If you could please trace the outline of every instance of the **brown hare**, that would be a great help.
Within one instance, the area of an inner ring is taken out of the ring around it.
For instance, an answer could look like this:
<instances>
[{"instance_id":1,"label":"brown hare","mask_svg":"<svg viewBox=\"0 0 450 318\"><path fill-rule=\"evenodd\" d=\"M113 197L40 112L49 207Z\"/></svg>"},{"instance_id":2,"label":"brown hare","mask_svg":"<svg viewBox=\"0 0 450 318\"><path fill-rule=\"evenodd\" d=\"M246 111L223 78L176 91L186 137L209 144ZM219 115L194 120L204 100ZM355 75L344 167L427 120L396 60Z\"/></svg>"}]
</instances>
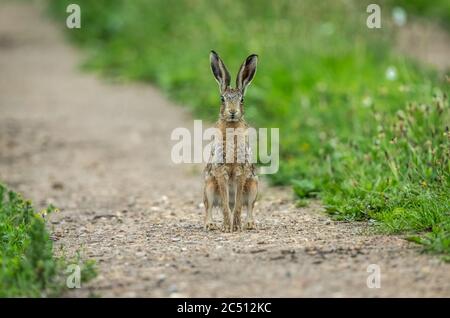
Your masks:
<instances>
[{"instance_id":1,"label":"brown hare","mask_svg":"<svg viewBox=\"0 0 450 318\"><path fill-rule=\"evenodd\" d=\"M211 149L211 156L204 170L204 203L206 211L205 220L205 228L209 231L217 228L212 218L213 207L222 208L223 216L223 230L227 232L242 230L241 215L242 205L247 209L246 221L244 225L244 229L255 229L253 210L258 192L258 179L255 166L251 161L251 148L248 141L248 126L244 119L244 96L246 88L252 80L256 72L257 62L257 55L253 54L247 57L239 70L236 81L236 88L230 88L230 75L224 63L216 52L211 51L210 58L212 72L219 85L221 97L221 103L219 119L216 124L217 133ZM230 131L232 132L232 138L227 138Z\"/></svg>"}]
</instances>

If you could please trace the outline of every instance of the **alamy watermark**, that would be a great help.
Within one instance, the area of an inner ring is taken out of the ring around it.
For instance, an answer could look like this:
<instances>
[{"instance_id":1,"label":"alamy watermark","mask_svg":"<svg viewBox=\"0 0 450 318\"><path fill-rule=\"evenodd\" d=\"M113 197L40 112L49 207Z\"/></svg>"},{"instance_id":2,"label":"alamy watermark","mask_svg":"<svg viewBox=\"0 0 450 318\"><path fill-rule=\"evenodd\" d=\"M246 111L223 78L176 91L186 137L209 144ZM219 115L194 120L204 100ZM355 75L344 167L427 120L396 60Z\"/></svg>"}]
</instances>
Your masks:
<instances>
[{"instance_id":1,"label":"alamy watermark","mask_svg":"<svg viewBox=\"0 0 450 318\"><path fill-rule=\"evenodd\" d=\"M371 29L374 28L381 28L381 9L379 5L377 4L369 4L367 7L366 12L371 14L367 17L366 23L367 27Z\"/></svg>"},{"instance_id":2,"label":"alamy watermark","mask_svg":"<svg viewBox=\"0 0 450 318\"><path fill-rule=\"evenodd\" d=\"M81 9L79 5L77 4L69 4L66 9L66 13L70 13L66 19L66 24L67 28L72 29L77 28L77 29L81 28Z\"/></svg>"},{"instance_id":3,"label":"alamy watermark","mask_svg":"<svg viewBox=\"0 0 450 318\"><path fill-rule=\"evenodd\" d=\"M66 287L72 289L77 288L77 289L81 288L81 267L77 264L71 264L69 265L68 265L65 271L66 274L68 274L66 281Z\"/></svg>"},{"instance_id":4,"label":"alamy watermark","mask_svg":"<svg viewBox=\"0 0 450 318\"><path fill-rule=\"evenodd\" d=\"M175 164L188 163L211 163L215 164L230 163L261 163L259 174L274 174L278 171L279 165L279 128L261 128L257 129L253 128L226 128L224 137L220 129L213 127L203 130L202 120L195 120L194 123L193 135L188 128L182 127L175 128L172 132L171 137L171 141L178 141L172 146L171 159ZM270 145L270 153L268 150Z\"/></svg>"},{"instance_id":5,"label":"alamy watermark","mask_svg":"<svg viewBox=\"0 0 450 318\"><path fill-rule=\"evenodd\" d=\"M371 274L368 276L366 281L367 287L372 289L375 288L381 288L381 269L379 265L375 264L369 264L367 268L367 272Z\"/></svg>"}]
</instances>

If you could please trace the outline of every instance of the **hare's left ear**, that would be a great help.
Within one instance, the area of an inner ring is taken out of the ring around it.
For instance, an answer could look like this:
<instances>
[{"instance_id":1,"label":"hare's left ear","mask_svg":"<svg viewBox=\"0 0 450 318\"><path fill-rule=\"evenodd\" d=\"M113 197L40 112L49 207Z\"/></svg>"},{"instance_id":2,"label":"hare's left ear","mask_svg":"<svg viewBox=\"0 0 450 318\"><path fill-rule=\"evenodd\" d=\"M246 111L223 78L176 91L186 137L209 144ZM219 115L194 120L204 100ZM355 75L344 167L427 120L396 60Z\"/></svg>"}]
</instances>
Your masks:
<instances>
[{"instance_id":1,"label":"hare's left ear","mask_svg":"<svg viewBox=\"0 0 450 318\"><path fill-rule=\"evenodd\" d=\"M241 90L244 95L245 93L246 87L249 85L253 78L256 72L258 56L255 54L253 54L247 57L247 58L241 66L238 73L236 81L236 87Z\"/></svg>"},{"instance_id":2,"label":"hare's left ear","mask_svg":"<svg viewBox=\"0 0 450 318\"><path fill-rule=\"evenodd\" d=\"M216 52L212 50L210 54L210 57L211 69L216 80L218 82L221 93L222 93L230 86L230 82L231 78L229 73L224 63L217 53Z\"/></svg>"}]
</instances>

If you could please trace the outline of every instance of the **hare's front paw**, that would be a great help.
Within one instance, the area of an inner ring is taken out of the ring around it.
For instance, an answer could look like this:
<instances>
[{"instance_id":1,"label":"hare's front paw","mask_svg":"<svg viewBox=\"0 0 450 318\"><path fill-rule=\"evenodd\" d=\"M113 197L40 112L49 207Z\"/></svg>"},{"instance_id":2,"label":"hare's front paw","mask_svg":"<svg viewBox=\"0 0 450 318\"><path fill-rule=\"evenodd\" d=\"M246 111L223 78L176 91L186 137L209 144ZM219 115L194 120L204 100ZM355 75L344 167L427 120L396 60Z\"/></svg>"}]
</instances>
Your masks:
<instances>
[{"instance_id":1,"label":"hare's front paw","mask_svg":"<svg viewBox=\"0 0 450 318\"><path fill-rule=\"evenodd\" d=\"M245 223L245 229L247 230L251 230L256 229L256 224L254 220L247 220Z\"/></svg>"},{"instance_id":2,"label":"hare's front paw","mask_svg":"<svg viewBox=\"0 0 450 318\"><path fill-rule=\"evenodd\" d=\"M223 231L226 232L230 232L231 230L231 222L229 217L225 217L223 223Z\"/></svg>"},{"instance_id":3,"label":"hare's front paw","mask_svg":"<svg viewBox=\"0 0 450 318\"><path fill-rule=\"evenodd\" d=\"M233 231L241 231L242 227L241 219L240 215L235 214L233 220Z\"/></svg>"},{"instance_id":4,"label":"hare's front paw","mask_svg":"<svg viewBox=\"0 0 450 318\"><path fill-rule=\"evenodd\" d=\"M222 228L223 232L231 232L231 223L229 222L224 222L223 226Z\"/></svg>"},{"instance_id":5,"label":"hare's front paw","mask_svg":"<svg viewBox=\"0 0 450 318\"><path fill-rule=\"evenodd\" d=\"M215 223L211 222L209 222L205 224L205 229L209 231L217 230L218 228L218 227Z\"/></svg>"}]
</instances>

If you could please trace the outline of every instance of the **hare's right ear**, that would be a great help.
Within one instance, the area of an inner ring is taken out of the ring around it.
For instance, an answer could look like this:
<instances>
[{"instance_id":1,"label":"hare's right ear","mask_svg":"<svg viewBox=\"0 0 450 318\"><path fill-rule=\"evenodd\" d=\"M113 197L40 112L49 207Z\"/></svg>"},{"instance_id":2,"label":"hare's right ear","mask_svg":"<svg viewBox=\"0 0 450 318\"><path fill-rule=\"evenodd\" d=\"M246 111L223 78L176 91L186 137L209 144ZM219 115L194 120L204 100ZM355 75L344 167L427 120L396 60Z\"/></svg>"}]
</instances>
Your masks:
<instances>
[{"instance_id":1,"label":"hare's right ear","mask_svg":"<svg viewBox=\"0 0 450 318\"><path fill-rule=\"evenodd\" d=\"M236 85L238 89L240 89L243 95L245 94L246 88L249 85L253 78L256 72L258 57L256 54L250 54L252 55L248 56L240 68L238 74L236 81Z\"/></svg>"},{"instance_id":2,"label":"hare's right ear","mask_svg":"<svg viewBox=\"0 0 450 318\"><path fill-rule=\"evenodd\" d=\"M219 56L216 52L212 50L210 54L210 56L211 68L214 76L219 85L221 93L222 92L224 92L226 88L230 86L230 82L231 78L229 73L225 66L225 65Z\"/></svg>"}]
</instances>

